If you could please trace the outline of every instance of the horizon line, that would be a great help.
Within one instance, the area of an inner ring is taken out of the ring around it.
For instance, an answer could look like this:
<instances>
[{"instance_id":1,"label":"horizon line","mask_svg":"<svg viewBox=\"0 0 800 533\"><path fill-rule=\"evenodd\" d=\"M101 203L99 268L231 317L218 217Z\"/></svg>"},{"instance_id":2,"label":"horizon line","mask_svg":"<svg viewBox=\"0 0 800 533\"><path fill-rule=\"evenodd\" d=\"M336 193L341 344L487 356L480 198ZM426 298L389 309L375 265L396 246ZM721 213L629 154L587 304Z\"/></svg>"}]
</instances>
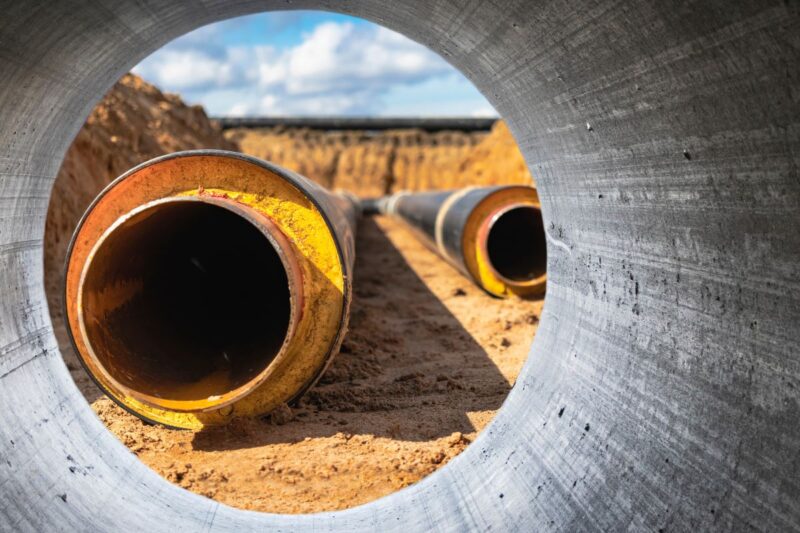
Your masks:
<instances>
[{"instance_id":1,"label":"horizon line","mask_svg":"<svg viewBox=\"0 0 800 533\"><path fill-rule=\"evenodd\" d=\"M408 116L260 116L245 117L212 116L211 119L217 121L223 129L244 128L262 128L282 126L291 127L304 127L312 129L337 130L374 130L407 129L413 128L428 131L443 131L447 130L470 131L488 131L500 117L454 117L446 116L438 117L422 116L418 117Z\"/></svg>"}]
</instances>

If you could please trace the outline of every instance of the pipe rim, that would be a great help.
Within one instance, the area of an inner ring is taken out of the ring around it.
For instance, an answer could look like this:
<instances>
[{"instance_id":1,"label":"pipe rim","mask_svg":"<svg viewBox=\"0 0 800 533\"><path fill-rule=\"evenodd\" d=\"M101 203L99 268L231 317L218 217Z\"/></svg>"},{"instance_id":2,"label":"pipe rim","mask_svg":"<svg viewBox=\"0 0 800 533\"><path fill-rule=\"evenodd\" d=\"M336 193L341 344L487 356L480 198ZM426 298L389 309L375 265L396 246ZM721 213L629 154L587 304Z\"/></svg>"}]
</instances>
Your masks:
<instances>
[{"instance_id":1,"label":"pipe rim","mask_svg":"<svg viewBox=\"0 0 800 533\"><path fill-rule=\"evenodd\" d=\"M503 275L496 267L492 260L488 245L492 230L500 219L505 215L515 210L529 209L540 213L540 209L532 203L520 202L516 203L500 206L487 217L479 229L478 235L479 245L482 253L487 259L487 268L501 281L506 285L514 289L526 289L540 285L545 281L547 276L546 269L544 273L522 280L516 280Z\"/></svg>"},{"instance_id":2,"label":"pipe rim","mask_svg":"<svg viewBox=\"0 0 800 533\"><path fill-rule=\"evenodd\" d=\"M172 196L147 202L117 218L102 234L94 244L82 267L76 296L79 333L94 366L102 375L103 379L125 397L131 397L154 408L182 412L205 412L227 407L247 396L263 383L274 368L273 363L282 359L288 348L302 313L304 296L301 272L290 241L269 217L231 199L208 195L195 196ZM287 276L289 292L289 319L286 332L279 349L263 370L253 378L225 394L210 397L205 400L167 400L143 393L120 383L106 367L92 345L86 326L84 308L84 296L85 282L92 265L92 259L117 229L138 215L161 206L178 203L201 203L222 208L246 220L264 236L278 256ZM96 382L93 370L88 365L83 365Z\"/></svg>"}]
</instances>

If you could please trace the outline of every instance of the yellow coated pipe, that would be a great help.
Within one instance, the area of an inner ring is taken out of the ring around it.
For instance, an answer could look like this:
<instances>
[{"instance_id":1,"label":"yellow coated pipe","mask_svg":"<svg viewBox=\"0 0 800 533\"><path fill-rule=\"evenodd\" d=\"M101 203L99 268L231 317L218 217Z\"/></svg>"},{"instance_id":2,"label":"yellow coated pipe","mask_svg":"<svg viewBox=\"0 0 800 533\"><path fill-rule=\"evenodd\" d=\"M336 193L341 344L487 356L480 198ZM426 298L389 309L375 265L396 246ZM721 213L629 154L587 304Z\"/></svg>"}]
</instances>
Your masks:
<instances>
[{"instance_id":1,"label":"yellow coated pipe","mask_svg":"<svg viewBox=\"0 0 800 533\"><path fill-rule=\"evenodd\" d=\"M117 179L93 202L76 231L68 255L65 291L66 315L75 349L90 375L115 402L143 419L177 428L198 428L226 423L236 416L260 416L298 397L316 381L338 351L346 327L352 291L353 243L358 207L353 198L329 192L303 177L263 161L233 152L195 151L173 154L144 163Z\"/></svg>"}]
</instances>

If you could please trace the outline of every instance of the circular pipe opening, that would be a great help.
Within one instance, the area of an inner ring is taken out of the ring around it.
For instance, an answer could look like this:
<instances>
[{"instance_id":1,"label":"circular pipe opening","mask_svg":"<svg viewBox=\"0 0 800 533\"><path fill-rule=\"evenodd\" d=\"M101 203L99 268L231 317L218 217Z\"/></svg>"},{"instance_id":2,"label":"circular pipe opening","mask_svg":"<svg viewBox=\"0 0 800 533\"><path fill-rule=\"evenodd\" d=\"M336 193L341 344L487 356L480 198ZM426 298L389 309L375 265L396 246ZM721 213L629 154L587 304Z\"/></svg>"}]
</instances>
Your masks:
<instances>
[{"instance_id":1,"label":"circular pipe opening","mask_svg":"<svg viewBox=\"0 0 800 533\"><path fill-rule=\"evenodd\" d=\"M79 293L79 317L83 339L100 370L127 393L153 406L175 408L174 402L192 402L183 411L203 410L229 403L251 392L287 341L293 321L294 297L289 283L296 282L279 241L266 217L252 218L231 200L177 198L150 203L119 219L99 240L84 266Z\"/></svg>"},{"instance_id":2,"label":"circular pipe opening","mask_svg":"<svg viewBox=\"0 0 800 533\"><path fill-rule=\"evenodd\" d=\"M502 279L511 285L529 282L537 279L546 274L546 245L543 222L539 208L528 205L514 205L497 213L490 222L489 231L486 240L486 249L491 266Z\"/></svg>"}]
</instances>

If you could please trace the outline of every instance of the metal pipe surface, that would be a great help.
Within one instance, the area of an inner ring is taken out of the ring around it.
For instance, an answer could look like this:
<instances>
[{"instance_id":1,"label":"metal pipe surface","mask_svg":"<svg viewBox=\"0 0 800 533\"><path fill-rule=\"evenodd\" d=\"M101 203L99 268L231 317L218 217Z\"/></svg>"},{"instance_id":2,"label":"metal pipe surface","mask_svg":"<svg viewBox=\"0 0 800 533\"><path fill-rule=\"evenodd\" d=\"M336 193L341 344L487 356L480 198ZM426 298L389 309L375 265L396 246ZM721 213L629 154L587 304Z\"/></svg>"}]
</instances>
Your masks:
<instances>
[{"instance_id":1,"label":"metal pipe surface","mask_svg":"<svg viewBox=\"0 0 800 533\"><path fill-rule=\"evenodd\" d=\"M797 2L754 0L517 1L390 0L261 0L19 2L0 0L0 406L0 531L291 531L295 532L562 531L733 531L745 529L792 531L800 530L800 423L800 185L797 156L800 151L800 114L797 103L800 21ZM42 239L50 189L65 151L93 107L119 77L165 43L211 22L286 6L296 9L329 9L368 19L430 47L470 79L508 124L537 181L548 242L547 296L531 353L497 416L464 452L425 479L379 500L349 510L306 515L263 514L236 509L172 485L140 462L102 424L72 382L53 335L42 279Z\"/></svg>"},{"instance_id":2,"label":"metal pipe surface","mask_svg":"<svg viewBox=\"0 0 800 533\"><path fill-rule=\"evenodd\" d=\"M497 187L466 188L454 191L439 191L415 193L402 192L383 198L364 201L364 213L378 213L392 216L405 222L425 244L479 286L491 294L500 297L515 295L525 297L544 294L546 279L546 241L538 196L534 188L522 186L501 186Z\"/></svg>"},{"instance_id":3,"label":"metal pipe surface","mask_svg":"<svg viewBox=\"0 0 800 533\"><path fill-rule=\"evenodd\" d=\"M258 416L298 396L313 383L337 351L346 323L351 294L350 277L353 260L353 233L358 216L358 204L351 196L330 193L300 176L270 164L231 152L199 151L177 153L145 163L116 180L95 200L77 229L67 259L66 314L75 348L90 375L113 400L140 417L170 426L193 428L224 423L234 416Z\"/></svg>"}]
</instances>

